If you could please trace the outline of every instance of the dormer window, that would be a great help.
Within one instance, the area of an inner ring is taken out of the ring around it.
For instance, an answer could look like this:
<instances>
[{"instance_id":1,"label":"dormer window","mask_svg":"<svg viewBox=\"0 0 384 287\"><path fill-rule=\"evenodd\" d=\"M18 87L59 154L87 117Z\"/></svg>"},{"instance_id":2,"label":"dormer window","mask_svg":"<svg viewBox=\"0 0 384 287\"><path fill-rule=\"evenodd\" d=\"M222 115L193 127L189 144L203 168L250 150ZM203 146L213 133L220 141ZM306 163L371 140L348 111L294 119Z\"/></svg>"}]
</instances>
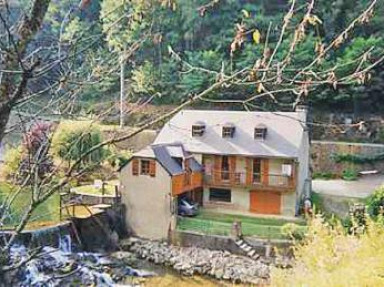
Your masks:
<instances>
[{"instance_id":1,"label":"dormer window","mask_svg":"<svg viewBox=\"0 0 384 287\"><path fill-rule=\"evenodd\" d=\"M267 133L267 127L265 125L261 124L257 126L256 125L254 132L254 138L258 140L265 140Z\"/></svg>"},{"instance_id":2,"label":"dormer window","mask_svg":"<svg viewBox=\"0 0 384 287\"><path fill-rule=\"evenodd\" d=\"M235 127L232 125L228 125L230 124L223 126L222 131L222 137L225 138L233 138L235 131Z\"/></svg>"},{"instance_id":3,"label":"dormer window","mask_svg":"<svg viewBox=\"0 0 384 287\"><path fill-rule=\"evenodd\" d=\"M180 167L183 167L183 158L179 157L173 157L173 158L177 163Z\"/></svg>"},{"instance_id":4,"label":"dormer window","mask_svg":"<svg viewBox=\"0 0 384 287\"><path fill-rule=\"evenodd\" d=\"M205 130L205 124L203 123L197 123L192 125L192 137L200 137L204 134Z\"/></svg>"}]
</instances>

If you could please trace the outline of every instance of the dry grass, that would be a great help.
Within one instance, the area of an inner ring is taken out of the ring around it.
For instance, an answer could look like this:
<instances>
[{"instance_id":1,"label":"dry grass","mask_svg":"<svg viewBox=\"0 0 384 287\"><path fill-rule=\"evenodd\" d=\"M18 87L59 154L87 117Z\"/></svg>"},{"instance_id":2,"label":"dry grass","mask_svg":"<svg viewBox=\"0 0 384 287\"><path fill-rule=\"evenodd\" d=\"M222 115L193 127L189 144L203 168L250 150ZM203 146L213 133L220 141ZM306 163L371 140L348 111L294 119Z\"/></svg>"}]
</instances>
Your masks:
<instances>
[{"instance_id":1,"label":"dry grass","mask_svg":"<svg viewBox=\"0 0 384 287\"><path fill-rule=\"evenodd\" d=\"M354 286L384 286L384 228L382 223L369 222L369 226L366 233L359 236L347 235L341 225L335 228L331 228L323 223L321 219L317 218L312 221L309 230L309 235L305 242L296 246L295 254L296 260L292 269L278 269L276 268L272 270L272 286L282 287L289 286L324 287L333 286L347 287Z\"/></svg>"}]
</instances>

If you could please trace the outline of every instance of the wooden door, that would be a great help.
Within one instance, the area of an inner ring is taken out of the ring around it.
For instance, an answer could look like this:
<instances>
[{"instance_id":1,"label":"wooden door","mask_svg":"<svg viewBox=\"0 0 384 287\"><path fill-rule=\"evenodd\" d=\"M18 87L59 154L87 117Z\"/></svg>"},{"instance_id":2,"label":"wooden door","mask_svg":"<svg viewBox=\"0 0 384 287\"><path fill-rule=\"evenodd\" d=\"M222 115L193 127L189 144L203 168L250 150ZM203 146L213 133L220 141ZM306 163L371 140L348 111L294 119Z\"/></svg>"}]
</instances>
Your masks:
<instances>
[{"instance_id":1,"label":"wooden door","mask_svg":"<svg viewBox=\"0 0 384 287\"><path fill-rule=\"evenodd\" d=\"M252 190L250 193L250 211L255 213L264 214L281 214L281 193L272 191L260 191Z\"/></svg>"}]
</instances>

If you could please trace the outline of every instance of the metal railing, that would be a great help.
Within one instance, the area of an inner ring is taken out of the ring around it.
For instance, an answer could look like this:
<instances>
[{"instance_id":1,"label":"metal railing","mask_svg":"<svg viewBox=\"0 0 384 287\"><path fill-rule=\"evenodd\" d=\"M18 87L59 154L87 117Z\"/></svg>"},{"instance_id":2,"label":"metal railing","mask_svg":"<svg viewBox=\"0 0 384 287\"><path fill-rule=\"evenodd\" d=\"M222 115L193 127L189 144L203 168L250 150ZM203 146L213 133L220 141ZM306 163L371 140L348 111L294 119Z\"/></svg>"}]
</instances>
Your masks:
<instances>
[{"instance_id":1,"label":"metal railing","mask_svg":"<svg viewBox=\"0 0 384 287\"><path fill-rule=\"evenodd\" d=\"M244 185L263 186L290 187L294 187L295 183L293 176L290 176L282 174L275 174L253 173L249 175L245 172L239 172L219 171L212 171L209 173L204 173L204 182L207 184L233 185Z\"/></svg>"}]
</instances>

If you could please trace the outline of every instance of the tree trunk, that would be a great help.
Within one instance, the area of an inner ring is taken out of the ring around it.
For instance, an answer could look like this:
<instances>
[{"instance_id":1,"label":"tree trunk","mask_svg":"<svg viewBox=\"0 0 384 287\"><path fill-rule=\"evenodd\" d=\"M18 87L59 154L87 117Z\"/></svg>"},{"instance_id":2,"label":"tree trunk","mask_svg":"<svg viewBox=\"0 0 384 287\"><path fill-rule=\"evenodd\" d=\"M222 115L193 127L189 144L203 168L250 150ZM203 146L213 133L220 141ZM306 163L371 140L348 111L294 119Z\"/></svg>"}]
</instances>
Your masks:
<instances>
[{"instance_id":1,"label":"tree trunk","mask_svg":"<svg viewBox=\"0 0 384 287\"><path fill-rule=\"evenodd\" d=\"M3 108L0 112L0 144L5 134L6 126L8 122L11 110L10 108Z\"/></svg>"}]
</instances>

